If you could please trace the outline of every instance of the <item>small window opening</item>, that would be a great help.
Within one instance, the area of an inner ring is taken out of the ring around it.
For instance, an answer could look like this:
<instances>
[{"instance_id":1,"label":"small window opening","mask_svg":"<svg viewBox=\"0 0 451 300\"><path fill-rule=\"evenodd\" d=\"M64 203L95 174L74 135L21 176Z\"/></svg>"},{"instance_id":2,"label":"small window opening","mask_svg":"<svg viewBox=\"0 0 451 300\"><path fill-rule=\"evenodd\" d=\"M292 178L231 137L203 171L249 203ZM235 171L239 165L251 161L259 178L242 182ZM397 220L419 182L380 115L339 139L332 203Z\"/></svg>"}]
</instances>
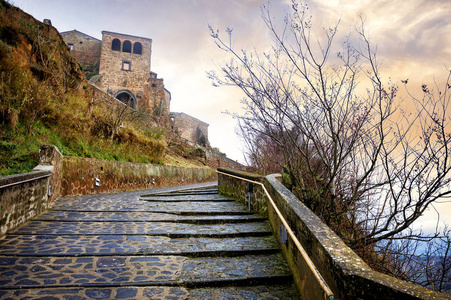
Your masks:
<instances>
[{"instance_id":1,"label":"small window opening","mask_svg":"<svg viewBox=\"0 0 451 300\"><path fill-rule=\"evenodd\" d=\"M133 52L134 54L138 54L141 55L142 53L142 44L138 42L136 42L135 44L134 42L133 48Z\"/></svg>"},{"instance_id":2,"label":"small window opening","mask_svg":"<svg viewBox=\"0 0 451 300\"><path fill-rule=\"evenodd\" d=\"M122 60L122 70L129 71L131 70L131 62L129 61L124 60L123 62Z\"/></svg>"},{"instance_id":3,"label":"small window opening","mask_svg":"<svg viewBox=\"0 0 451 300\"><path fill-rule=\"evenodd\" d=\"M72 43L68 43L68 46L70 50L73 50L74 46Z\"/></svg>"},{"instance_id":4,"label":"small window opening","mask_svg":"<svg viewBox=\"0 0 451 300\"><path fill-rule=\"evenodd\" d=\"M119 39L114 39L112 42L112 50L115 51L120 51L121 47L121 43Z\"/></svg>"},{"instance_id":5,"label":"small window opening","mask_svg":"<svg viewBox=\"0 0 451 300\"><path fill-rule=\"evenodd\" d=\"M132 49L131 42L127 40L123 42L123 47L122 51L124 52L131 53L131 47Z\"/></svg>"}]
</instances>

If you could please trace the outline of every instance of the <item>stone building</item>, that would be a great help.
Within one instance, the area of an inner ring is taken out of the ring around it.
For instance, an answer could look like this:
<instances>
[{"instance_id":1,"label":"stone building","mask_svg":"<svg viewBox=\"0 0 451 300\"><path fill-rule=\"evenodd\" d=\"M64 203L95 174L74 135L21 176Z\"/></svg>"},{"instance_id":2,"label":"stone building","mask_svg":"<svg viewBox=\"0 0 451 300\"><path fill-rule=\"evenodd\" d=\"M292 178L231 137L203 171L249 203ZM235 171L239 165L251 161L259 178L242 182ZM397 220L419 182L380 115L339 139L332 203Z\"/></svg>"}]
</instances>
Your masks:
<instances>
[{"instance_id":1,"label":"stone building","mask_svg":"<svg viewBox=\"0 0 451 300\"><path fill-rule=\"evenodd\" d=\"M208 139L208 128L209 124L206 123L182 112L181 113L171 112L170 116L176 130L179 136L183 138L196 144L201 145L205 147L210 147Z\"/></svg>"},{"instance_id":2,"label":"stone building","mask_svg":"<svg viewBox=\"0 0 451 300\"><path fill-rule=\"evenodd\" d=\"M169 91L165 89L163 79L157 78L157 74L151 71L151 57L152 39L106 31L102 31L102 39L101 41L83 33L74 30L61 33L64 40L70 48L72 54L79 62L83 66L98 65L98 76L93 77L90 81L102 90L135 108L144 108L150 113L159 116L168 117L170 112L170 105L171 95Z\"/></svg>"},{"instance_id":3,"label":"stone building","mask_svg":"<svg viewBox=\"0 0 451 300\"><path fill-rule=\"evenodd\" d=\"M91 65L98 65L100 61L101 49L101 40L100 40L76 30L61 33L66 43L69 47L71 51L72 56L77 59L80 64L84 66Z\"/></svg>"},{"instance_id":4,"label":"stone building","mask_svg":"<svg viewBox=\"0 0 451 300\"><path fill-rule=\"evenodd\" d=\"M174 127L179 136L195 144L210 147L208 139L208 124L184 113L170 113L171 94L164 86L164 81L160 78L151 69L152 40L148 38L106 31L102 31L102 41L76 30L61 32L64 42L69 46L71 53L83 67L86 74L97 74L89 80L102 91L135 108L145 108L151 113L169 120L170 115Z\"/></svg>"}]
</instances>

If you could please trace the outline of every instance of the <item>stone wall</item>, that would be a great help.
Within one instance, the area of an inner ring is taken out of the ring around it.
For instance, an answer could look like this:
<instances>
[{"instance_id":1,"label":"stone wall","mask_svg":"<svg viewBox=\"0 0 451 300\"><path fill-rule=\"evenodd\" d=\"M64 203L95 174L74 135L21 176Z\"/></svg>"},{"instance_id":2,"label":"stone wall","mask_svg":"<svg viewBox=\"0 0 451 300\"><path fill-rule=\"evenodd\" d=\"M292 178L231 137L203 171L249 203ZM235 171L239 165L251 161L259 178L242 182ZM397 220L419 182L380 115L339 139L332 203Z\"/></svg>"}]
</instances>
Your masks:
<instances>
[{"instance_id":1,"label":"stone wall","mask_svg":"<svg viewBox=\"0 0 451 300\"><path fill-rule=\"evenodd\" d=\"M361 259L329 228L312 212L286 188L282 184L278 179L278 175L269 175L264 180L264 184L276 205L314 264L333 292L336 299L451 299L445 295L394 278L380 273L373 270ZM291 238L289 237L287 242L282 245L283 252L293 272L294 280L304 299L326 299L321 287ZM243 194L243 186L240 179L231 178L226 175L218 174L219 190L231 194ZM268 214L271 225L276 235L280 240L279 227L282 223L271 206L268 206ZM227 169L227 173L248 178L250 174ZM238 191L231 191L234 187Z\"/></svg>"},{"instance_id":2,"label":"stone wall","mask_svg":"<svg viewBox=\"0 0 451 300\"><path fill-rule=\"evenodd\" d=\"M59 195L61 179L61 160L62 156L56 148L52 146L43 146L40 151L39 155L40 159L39 164L32 172L2 177L0 177L0 236L5 234L8 231L24 223L49 208Z\"/></svg>"},{"instance_id":3,"label":"stone wall","mask_svg":"<svg viewBox=\"0 0 451 300\"><path fill-rule=\"evenodd\" d=\"M72 157L64 157L63 164L62 195L75 195L86 194L105 193L162 187L175 186L197 183L216 181L217 178L214 170L207 168L192 168L125 162L112 161L96 159ZM96 179L98 179L98 185L96 185Z\"/></svg>"},{"instance_id":4,"label":"stone wall","mask_svg":"<svg viewBox=\"0 0 451 300\"><path fill-rule=\"evenodd\" d=\"M101 51L101 41L97 39L86 34L80 32L76 30L71 31L63 32L61 34L66 44L70 45L71 51L72 56L82 65L95 65L99 64Z\"/></svg>"},{"instance_id":5,"label":"stone wall","mask_svg":"<svg viewBox=\"0 0 451 300\"><path fill-rule=\"evenodd\" d=\"M47 209L48 205L48 182L51 175L51 171L34 171L32 172L15 175L0 177L0 229L1 227L0 237L10 230L24 223L29 219L39 214Z\"/></svg>"},{"instance_id":6,"label":"stone wall","mask_svg":"<svg viewBox=\"0 0 451 300\"><path fill-rule=\"evenodd\" d=\"M22 174L0 177L0 237L7 232L48 209L59 196L102 193L147 189L161 187L176 186L215 181L218 180L214 169L206 168L190 168L103 160L62 156L56 147L51 145L43 145L39 151L40 160L39 165L31 172ZM99 179L97 186L95 180Z\"/></svg>"},{"instance_id":7,"label":"stone wall","mask_svg":"<svg viewBox=\"0 0 451 300\"><path fill-rule=\"evenodd\" d=\"M141 103L145 106L149 108L149 112L157 116L162 116L169 117L170 113L170 104L171 96L170 92L165 89L163 79L157 78L155 73L152 73L150 79L149 77L148 82L149 90L145 94L142 101L148 101Z\"/></svg>"},{"instance_id":8,"label":"stone wall","mask_svg":"<svg viewBox=\"0 0 451 300\"><path fill-rule=\"evenodd\" d=\"M170 116L174 126L179 136L189 141L202 146L207 147L209 146L208 133L208 126L210 125L202 121L187 114L183 113L171 112Z\"/></svg>"},{"instance_id":9,"label":"stone wall","mask_svg":"<svg viewBox=\"0 0 451 300\"><path fill-rule=\"evenodd\" d=\"M213 149L207 149L209 148L205 149L206 155L206 164L210 167L215 169L218 168L230 168L239 170L243 170L243 171L247 169L247 167L238 162L227 157L219 153Z\"/></svg>"},{"instance_id":10,"label":"stone wall","mask_svg":"<svg viewBox=\"0 0 451 300\"><path fill-rule=\"evenodd\" d=\"M252 181L259 182L263 182L264 178L263 176L256 174L249 173L226 168L218 168L218 182L219 192L222 194L232 198L243 204L244 206L249 207L249 191L250 193L250 207L252 211L256 212L265 217L268 217L268 207L267 198L261 186L244 180L239 180L232 177L221 174L222 173L226 173L231 175L235 175L239 174L239 176Z\"/></svg>"}]
</instances>

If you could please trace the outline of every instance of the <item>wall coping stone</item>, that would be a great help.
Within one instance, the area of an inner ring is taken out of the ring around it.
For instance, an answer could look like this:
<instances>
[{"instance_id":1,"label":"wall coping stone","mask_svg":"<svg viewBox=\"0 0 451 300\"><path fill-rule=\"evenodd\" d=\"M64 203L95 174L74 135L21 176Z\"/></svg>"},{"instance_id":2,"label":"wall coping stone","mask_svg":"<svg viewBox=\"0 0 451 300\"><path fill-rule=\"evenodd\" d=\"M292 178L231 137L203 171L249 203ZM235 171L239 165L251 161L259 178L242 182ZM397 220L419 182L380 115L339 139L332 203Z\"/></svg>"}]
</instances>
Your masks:
<instances>
[{"instance_id":1,"label":"wall coping stone","mask_svg":"<svg viewBox=\"0 0 451 300\"><path fill-rule=\"evenodd\" d=\"M34 171L47 171L53 173L54 171L54 166L52 165L40 165L36 166L33 170Z\"/></svg>"},{"instance_id":2,"label":"wall coping stone","mask_svg":"<svg viewBox=\"0 0 451 300\"><path fill-rule=\"evenodd\" d=\"M261 182L264 180L264 176L257 174L244 171L230 168L217 168L218 171L232 175L233 175L245 178L249 180L251 180Z\"/></svg>"},{"instance_id":3,"label":"wall coping stone","mask_svg":"<svg viewBox=\"0 0 451 300\"><path fill-rule=\"evenodd\" d=\"M12 184L18 182L26 180L34 179L34 178L51 174L51 171L47 170L33 170L33 171L25 173L9 175L0 177L0 187L6 185Z\"/></svg>"}]
</instances>

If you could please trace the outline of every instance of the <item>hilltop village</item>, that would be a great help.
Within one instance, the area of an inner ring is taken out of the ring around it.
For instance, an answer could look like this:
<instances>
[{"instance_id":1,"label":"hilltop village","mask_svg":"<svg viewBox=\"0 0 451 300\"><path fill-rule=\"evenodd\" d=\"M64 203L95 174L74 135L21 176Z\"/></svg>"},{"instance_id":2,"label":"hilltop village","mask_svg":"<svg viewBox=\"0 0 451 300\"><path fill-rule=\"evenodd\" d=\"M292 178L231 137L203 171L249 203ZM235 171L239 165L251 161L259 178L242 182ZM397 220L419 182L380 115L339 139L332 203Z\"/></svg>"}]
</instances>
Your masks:
<instances>
[{"instance_id":1,"label":"hilltop village","mask_svg":"<svg viewBox=\"0 0 451 300\"><path fill-rule=\"evenodd\" d=\"M209 148L208 133L208 124L184 113L170 113L171 93L165 88L163 79L157 77L157 73L151 70L152 39L107 31L102 31L102 41L76 30L61 33L73 56L82 66L85 74L91 83L103 91L134 108L143 107L150 113L165 119L170 119L181 137L191 142Z\"/></svg>"},{"instance_id":2,"label":"hilltop village","mask_svg":"<svg viewBox=\"0 0 451 300\"><path fill-rule=\"evenodd\" d=\"M69 48L72 55L81 65L89 83L106 93L134 108L144 109L149 113L169 123L178 136L186 141L191 145L205 147L206 164L212 167L226 166L242 169L242 165L221 155L218 149L211 149L208 137L208 124L183 112L170 112L171 94L169 90L165 88L163 78L158 78L157 73L152 71L151 66L152 40L148 38L102 30L102 40L98 39L76 30L71 31L61 32L62 37Z\"/></svg>"}]
</instances>

